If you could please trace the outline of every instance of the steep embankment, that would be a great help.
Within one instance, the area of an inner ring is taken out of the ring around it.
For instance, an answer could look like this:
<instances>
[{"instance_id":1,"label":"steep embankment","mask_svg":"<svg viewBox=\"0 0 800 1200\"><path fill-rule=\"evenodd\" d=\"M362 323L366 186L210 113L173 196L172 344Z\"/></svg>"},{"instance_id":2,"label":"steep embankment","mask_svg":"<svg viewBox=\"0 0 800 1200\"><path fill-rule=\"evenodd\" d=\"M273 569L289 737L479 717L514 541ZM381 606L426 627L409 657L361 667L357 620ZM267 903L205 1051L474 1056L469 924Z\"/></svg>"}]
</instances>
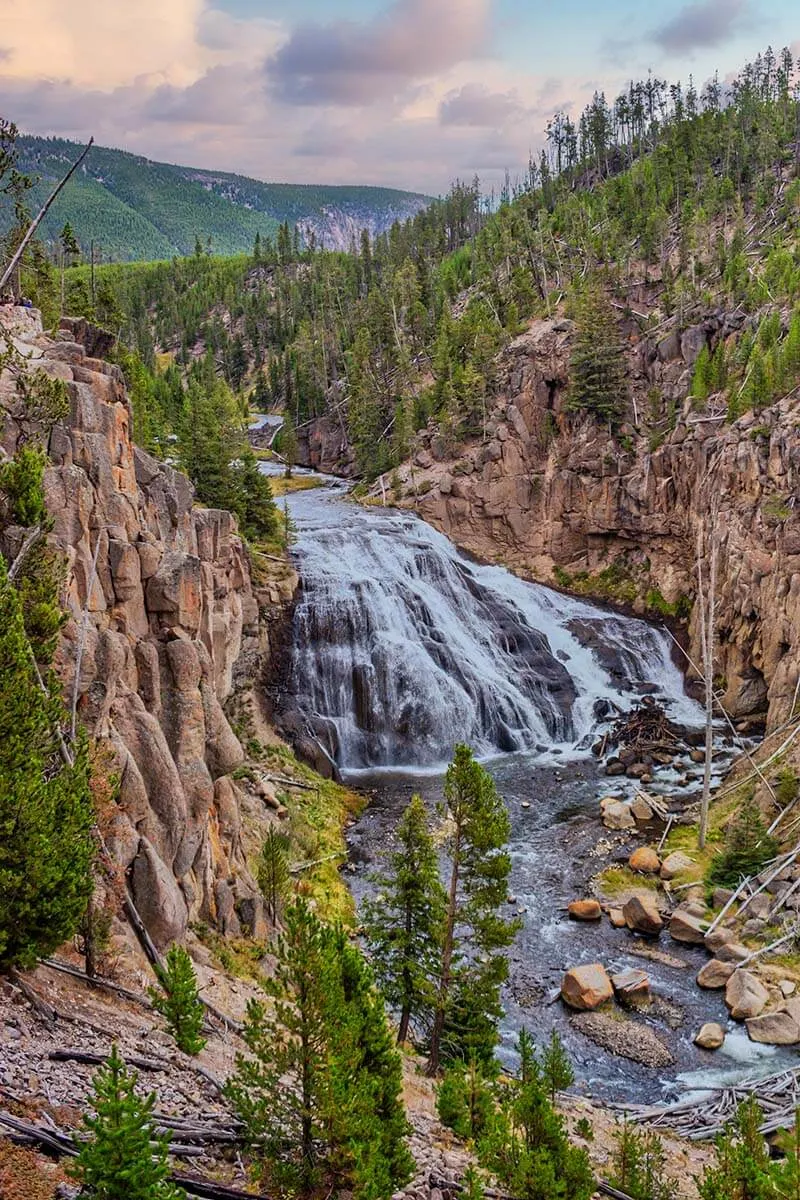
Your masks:
<instances>
[{"instance_id":1,"label":"steep embankment","mask_svg":"<svg viewBox=\"0 0 800 1200\"><path fill-rule=\"evenodd\" d=\"M572 322L537 320L501 354L483 439L465 445L454 458L441 434L430 429L419 436L413 459L399 470L393 493L468 551L538 580L658 616L680 611L697 594L696 547L700 530L708 547L716 506L719 561L716 673L725 680L725 706L739 719L768 710L772 727L789 715L800 672L800 527L796 502L800 480L800 398L795 392L770 408L727 424L725 416L697 410L689 397L691 369L703 344L712 347L741 325L743 317L718 314L681 335L632 337L631 377L640 394L655 386L676 408L675 426L654 450L632 423L613 437L605 424L566 411ZM700 630L696 606L688 623L692 657L700 662ZM708 554L704 551L704 577L708 579Z\"/></svg>"},{"instance_id":2,"label":"steep embankment","mask_svg":"<svg viewBox=\"0 0 800 1200\"><path fill-rule=\"evenodd\" d=\"M0 308L1 325L15 334L17 350L36 368L67 383L70 415L52 429L44 487L53 522L49 543L63 555L68 613L55 663L68 701L77 696L77 718L102 747L107 771L119 780L118 802L108 817L107 845L128 879L136 905L159 947L184 934L189 922L200 920L228 933L265 931L261 896L248 870L246 826L263 827L267 819L265 804L278 808L274 788L250 769L248 791L237 780L246 754L223 709L236 689L258 673L269 654L268 624L293 592L295 580L290 569L260 590L252 581L248 557L230 512L194 507L194 490L187 478L132 444L130 407L120 369L86 352L102 350L102 336L84 321L68 322L54 339L43 335L36 310ZM0 376L1 449L12 455L30 426L10 371ZM12 527L4 532L0 550L13 560L25 531Z\"/></svg>"}]
</instances>

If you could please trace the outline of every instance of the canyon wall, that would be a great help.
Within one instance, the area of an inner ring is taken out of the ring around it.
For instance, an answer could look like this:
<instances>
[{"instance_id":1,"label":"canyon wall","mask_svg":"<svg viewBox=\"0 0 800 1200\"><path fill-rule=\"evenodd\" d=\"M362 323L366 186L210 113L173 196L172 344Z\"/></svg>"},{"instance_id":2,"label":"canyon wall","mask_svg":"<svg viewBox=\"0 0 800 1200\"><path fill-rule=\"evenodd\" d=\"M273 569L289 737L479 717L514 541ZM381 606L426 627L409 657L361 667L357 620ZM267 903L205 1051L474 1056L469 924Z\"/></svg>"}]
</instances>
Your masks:
<instances>
[{"instance_id":1,"label":"canyon wall","mask_svg":"<svg viewBox=\"0 0 800 1200\"><path fill-rule=\"evenodd\" d=\"M696 328L655 339L635 338L630 357L633 392L641 397L652 387L675 409L674 426L656 447L631 424L614 434L586 414L569 413L567 399L569 351L573 327L567 320L537 321L501 354L483 438L460 447L456 456L435 429L419 434L414 456L395 476L392 495L481 559L501 563L527 577L655 616L687 608L696 595L698 530L704 534L703 573L708 579L708 548L715 508L719 561L716 673L723 678L727 709L739 719L767 711L771 727L789 715L800 676L800 436L800 398L796 393L770 408L729 423L687 400L693 365L702 345L714 346L741 325L741 318L720 313ZM696 663L702 658L696 605L689 620L690 653Z\"/></svg>"},{"instance_id":2,"label":"canyon wall","mask_svg":"<svg viewBox=\"0 0 800 1200\"><path fill-rule=\"evenodd\" d=\"M223 708L245 676L258 674L269 651L268 624L294 591L291 573L259 591L252 582L248 557L231 513L194 506L194 489L186 477L133 445L130 409L120 368L86 353L98 349L98 332L80 321L66 323L54 339L43 335L36 311L0 307L0 326L27 362L26 371L40 370L66 383L70 415L53 426L44 489L53 527L47 538L66 561L65 598L68 615L55 662L68 705L77 693L77 717L103 749L104 767L119 780L119 792L105 840L126 876L135 902L155 942L161 946L182 935L190 921L201 920L233 934L244 925L257 934L264 925L259 891L248 869L242 815L263 808L263 801L244 792L235 775L246 754ZM0 376L1 447L9 455L31 431L12 370ZM0 548L10 561L18 551L25 531L7 528Z\"/></svg>"}]
</instances>

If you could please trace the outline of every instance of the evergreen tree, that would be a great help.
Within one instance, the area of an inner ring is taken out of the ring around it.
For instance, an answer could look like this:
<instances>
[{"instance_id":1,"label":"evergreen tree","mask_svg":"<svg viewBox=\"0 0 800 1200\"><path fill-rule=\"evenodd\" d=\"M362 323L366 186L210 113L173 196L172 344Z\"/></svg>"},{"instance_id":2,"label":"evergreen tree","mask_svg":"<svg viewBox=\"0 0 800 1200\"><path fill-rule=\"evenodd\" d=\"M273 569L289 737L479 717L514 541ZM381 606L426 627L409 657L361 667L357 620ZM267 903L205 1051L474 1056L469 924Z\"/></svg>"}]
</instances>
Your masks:
<instances>
[{"instance_id":1,"label":"evergreen tree","mask_svg":"<svg viewBox=\"0 0 800 1200\"><path fill-rule=\"evenodd\" d=\"M249 1002L244 1037L252 1055L238 1055L236 1071L225 1089L253 1142L264 1148L264 1168L280 1183L306 1196L327 1176L362 1200L381 1200L408 1180L411 1164L405 1144L407 1128L400 1098L400 1059L392 1045L382 1002L361 955L342 932L325 927L300 900L286 909L284 935L278 940L275 976L264 985L273 1002L271 1009L258 1000Z\"/></svg>"},{"instance_id":2,"label":"evergreen tree","mask_svg":"<svg viewBox=\"0 0 800 1200\"><path fill-rule=\"evenodd\" d=\"M574 410L587 410L612 424L620 423L624 415L628 396L625 357L614 313L606 293L597 282L588 284L576 303L576 330L570 360L570 388L569 407Z\"/></svg>"},{"instance_id":3,"label":"evergreen tree","mask_svg":"<svg viewBox=\"0 0 800 1200\"><path fill-rule=\"evenodd\" d=\"M555 1028L542 1054L542 1075L549 1094L551 1103L555 1103L556 1093L567 1089L574 1083L575 1075L568 1054Z\"/></svg>"},{"instance_id":4,"label":"evergreen tree","mask_svg":"<svg viewBox=\"0 0 800 1200\"><path fill-rule=\"evenodd\" d=\"M454 1058L475 1056L481 1062L491 1061L497 1037L496 1022L492 1019L479 1040L465 1037L473 1015L499 1014L499 991L508 974L507 957L499 951L511 944L520 923L502 918L498 912L507 895L510 859L505 848L511 828L508 813L489 773L477 762L468 746L458 745L445 777L444 796L448 822L447 851L451 862L442 948L428 1066L429 1074L437 1074L443 1055ZM453 1008L454 992L467 1001L467 1012ZM448 1029L448 1018L457 1017Z\"/></svg>"},{"instance_id":5,"label":"evergreen tree","mask_svg":"<svg viewBox=\"0 0 800 1200\"><path fill-rule=\"evenodd\" d=\"M286 471L286 477L290 478L297 459L298 445L294 422L288 409L284 415L283 423L276 439L278 451L284 459Z\"/></svg>"},{"instance_id":6,"label":"evergreen tree","mask_svg":"<svg viewBox=\"0 0 800 1200\"><path fill-rule=\"evenodd\" d=\"M406 1042L412 1023L421 1029L429 1026L436 996L435 979L440 963L446 897L440 880L437 854L429 828L424 803L419 795L414 795L399 823L396 833L398 848L390 857L388 871L374 878L378 891L376 898L365 903L363 917L366 935L380 985L388 1003L399 1012L398 1042Z\"/></svg>"},{"instance_id":7,"label":"evergreen tree","mask_svg":"<svg viewBox=\"0 0 800 1200\"><path fill-rule=\"evenodd\" d=\"M717 1165L706 1172L698 1187L701 1200L774 1200L775 1195L769 1151L759 1127L764 1117L756 1100L752 1097L740 1105L735 1116L727 1125L723 1134L717 1139L716 1148Z\"/></svg>"},{"instance_id":8,"label":"evergreen tree","mask_svg":"<svg viewBox=\"0 0 800 1200\"><path fill-rule=\"evenodd\" d=\"M594 1181L586 1151L573 1146L566 1135L562 1121L550 1102L530 1037L522 1030L519 1045L521 1064L519 1080L510 1086L504 1098L499 1115L491 1135L481 1149L486 1165L518 1200L589 1200L594 1191Z\"/></svg>"},{"instance_id":9,"label":"evergreen tree","mask_svg":"<svg viewBox=\"0 0 800 1200\"><path fill-rule=\"evenodd\" d=\"M495 1109L495 1100L489 1084L473 1058L469 1064L455 1063L447 1068L437 1089L437 1113L442 1123L451 1129L462 1139L476 1141L486 1135L491 1127Z\"/></svg>"},{"instance_id":10,"label":"evergreen tree","mask_svg":"<svg viewBox=\"0 0 800 1200\"><path fill-rule=\"evenodd\" d=\"M769 834L756 801L752 795L744 801L727 826L724 845L713 857L706 876L706 882L709 886L736 887L742 879L757 873L777 852L779 843Z\"/></svg>"},{"instance_id":11,"label":"evergreen tree","mask_svg":"<svg viewBox=\"0 0 800 1200\"><path fill-rule=\"evenodd\" d=\"M136 1091L137 1074L128 1070L115 1045L107 1062L96 1074L93 1081L93 1116L85 1117L84 1126L90 1138L77 1142L78 1154L70 1170L87 1194L98 1200L154 1200L185 1200L185 1193L169 1181L168 1137L157 1134L153 1115L155 1092L142 1099Z\"/></svg>"},{"instance_id":12,"label":"evergreen tree","mask_svg":"<svg viewBox=\"0 0 800 1200\"><path fill-rule=\"evenodd\" d=\"M666 1157L661 1139L653 1131L637 1130L625 1118L614 1133L616 1143L612 1162L613 1166L610 1182L634 1200L671 1200L674 1195L674 1185L665 1173Z\"/></svg>"},{"instance_id":13,"label":"evergreen tree","mask_svg":"<svg viewBox=\"0 0 800 1200\"><path fill-rule=\"evenodd\" d=\"M32 652L24 627L20 601L0 557L0 970L14 966L28 967L75 933L92 893L91 867L94 854L87 742L82 737L74 748L74 764L66 765L59 754L60 731L65 715L62 703L53 690L45 694L39 688Z\"/></svg>"},{"instance_id":14,"label":"evergreen tree","mask_svg":"<svg viewBox=\"0 0 800 1200\"><path fill-rule=\"evenodd\" d=\"M156 970L161 989L151 987L149 994L155 1009L165 1017L169 1030L181 1051L193 1055L198 1054L206 1044L201 1032L205 1016L204 1008L198 994L196 975L189 955L183 947L173 943L167 954L165 964Z\"/></svg>"},{"instance_id":15,"label":"evergreen tree","mask_svg":"<svg viewBox=\"0 0 800 1200\"><path fill-rule=\"evenodd\" d=\"M290 889L291 877L289 869L288 856L290 841L289 836L271 826L267 832L256 868L256 876L266 907L269 918L273 925L278 924L282 910Z\"/></svg>"}]
</instances>

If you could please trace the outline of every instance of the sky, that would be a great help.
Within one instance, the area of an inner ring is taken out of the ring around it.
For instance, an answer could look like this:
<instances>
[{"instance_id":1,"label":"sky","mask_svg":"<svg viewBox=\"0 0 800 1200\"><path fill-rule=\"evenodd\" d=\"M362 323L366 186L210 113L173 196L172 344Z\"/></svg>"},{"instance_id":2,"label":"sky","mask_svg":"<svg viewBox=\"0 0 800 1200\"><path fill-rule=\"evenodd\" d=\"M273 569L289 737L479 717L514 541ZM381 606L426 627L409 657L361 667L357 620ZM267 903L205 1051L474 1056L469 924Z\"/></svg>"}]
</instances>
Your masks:
<instances>
[{"instance_id":1,"label":"sky","mask_svg":"<svg viewBox=\"0 0 800 1200\"><path fill-rule=\"evenodd\" d=\"M26 132L89 139L164 161L237 172L272 181L376 184L441 195L454 179L478 175L486 188L523 174L530 154L541 148L546 121L558 107L576 117L597 89L612 97L627 80L652 72L671 81L693 76L698 88L717 71L724 79L764 48L789 45L800 55L800 7L795 0L435 0L71 0L0 0L0 112Z\"/></svg>"}]
</instances>

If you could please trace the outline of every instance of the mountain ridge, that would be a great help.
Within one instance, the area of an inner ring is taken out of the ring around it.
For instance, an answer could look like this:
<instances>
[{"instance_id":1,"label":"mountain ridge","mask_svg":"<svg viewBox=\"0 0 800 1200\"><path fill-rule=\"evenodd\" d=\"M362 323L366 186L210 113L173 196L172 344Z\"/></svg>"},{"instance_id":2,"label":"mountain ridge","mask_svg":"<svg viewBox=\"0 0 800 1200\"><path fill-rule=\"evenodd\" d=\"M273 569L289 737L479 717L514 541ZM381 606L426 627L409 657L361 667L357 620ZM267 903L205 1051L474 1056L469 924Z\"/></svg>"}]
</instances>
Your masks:
<instances>
[{"instance_id":1,"label":"mountain ridge","mask_svg":"<svg viewBox=\"0 0 800 1200\"><path fill-rule=\"evenodd\" d=\"M44 239L54 243L66 220L72 226L85 252L94 240L104 261L137 261L190 253L198 239L216 253L231 254L251 250L256 235L274 238L281 223L298 226L304 238L333 249L346 249L364 228L374 237L426 207L432 199L424 194L366 185L331 185L270 183L239 174L164 162L118 149L94 145L87 159L59 197L58 206L43 220ZM79 143L60 138L22 134L18 142L20 169L40 179L31 192L31 208L41 203L81 150Z\"/></svg>"}]
</instances>

